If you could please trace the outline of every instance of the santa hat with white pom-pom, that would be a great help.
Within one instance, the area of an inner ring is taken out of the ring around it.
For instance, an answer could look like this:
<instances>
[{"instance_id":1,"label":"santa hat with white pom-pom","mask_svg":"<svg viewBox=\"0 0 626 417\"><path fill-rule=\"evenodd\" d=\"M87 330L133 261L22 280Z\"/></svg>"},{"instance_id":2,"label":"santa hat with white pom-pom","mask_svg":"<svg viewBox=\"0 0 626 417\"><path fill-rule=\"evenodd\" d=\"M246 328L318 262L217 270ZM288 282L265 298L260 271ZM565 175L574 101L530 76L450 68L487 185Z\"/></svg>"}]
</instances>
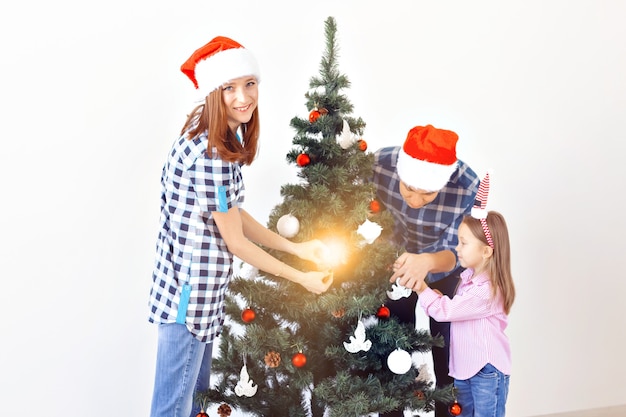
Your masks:
<instances>
[{"instance_id":1,"label":"santa hat with white pom-pom","mask_svg":"<svg viewBox=\"0 0 626 417\"><path fill-rule=\"evenodd\" d=\"M260 83L260 73L258 64L253 54L237 42L227 37L219 36L214 38L205 45L194 52L181 66L181 70L193 83L202 100L211 92L230 80L245 76L254 76Z\"/></svg>"},{"instance_id":2,"label":"santa hat with white pom-pom","mask_svg":"<svg viewBox=\"0 0 626 417\"><path fill-rule=\"evenodd\" d=\"M397 172L401 180L406 184L416 189L427 191L439 191L445 186L457 167L456 146L458 135L454 132L436 128L431 125L417 126L410 130L398 156L397 165Z\"/></svg>"}]
</instances>

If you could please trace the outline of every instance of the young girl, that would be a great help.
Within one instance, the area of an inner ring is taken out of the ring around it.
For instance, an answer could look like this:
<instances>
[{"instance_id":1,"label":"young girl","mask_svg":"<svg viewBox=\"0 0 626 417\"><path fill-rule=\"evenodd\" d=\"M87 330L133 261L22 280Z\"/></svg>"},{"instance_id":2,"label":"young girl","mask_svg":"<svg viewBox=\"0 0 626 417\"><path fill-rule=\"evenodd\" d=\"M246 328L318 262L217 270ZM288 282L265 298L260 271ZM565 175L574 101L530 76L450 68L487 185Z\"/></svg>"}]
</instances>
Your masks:
<instances>
[{"instance_id":1,"label":"young girl","mask_svg":"<svg viewBox=\"0 0 626 417\"><path fill-rule=\"evenodd\" d=\"M200 410L192 408L194 392L208 389L213 340L219 333L225 318L224 298L233 270L232 265L234 256L259 269L295 282L314 293L323 293L332 283L332 273L319 271L302 272L283 263L265 252L259 245L287 252L318 263L326 248L319 240L297 243L291 242L262 226L240 207L244 199L241 165L251 163L256 156L259 133L258 94L259 72L256 60L250 52L232 39L218 36L195 52L180 68L193 83L200 95L201 103L188 116L180 136L174 143L164 165L161 178L162 189L160 225L149 305L150 311L149 322L159 323L157 358L151 417L194 417Z\"/></svg>"},{"instance_id":2,"label":"young girl","mask_svg":"<svg viewBox=\"0 0 626 417\"><path fill-rule=\"evenodd\" d=\"M457 393L457 400L463 410L461 416L505 416L505 405L508 393L511 359L509 341L504 332L507 326L509 312L516 296L510 268L510 246L507 225L502 215L494 211L485 212L478 209L472 211L472 215L464 218L458 230L459 242L456 249L461 266L467 269L461 273L461 282L453 298L438 294L422 281L414 287L419 296L419 303L429 316L439 321L451 321L450 336L450 357L449 368ZM481 183L481 189L488 180L487 176Z\"/></svg>"}]
</instances>

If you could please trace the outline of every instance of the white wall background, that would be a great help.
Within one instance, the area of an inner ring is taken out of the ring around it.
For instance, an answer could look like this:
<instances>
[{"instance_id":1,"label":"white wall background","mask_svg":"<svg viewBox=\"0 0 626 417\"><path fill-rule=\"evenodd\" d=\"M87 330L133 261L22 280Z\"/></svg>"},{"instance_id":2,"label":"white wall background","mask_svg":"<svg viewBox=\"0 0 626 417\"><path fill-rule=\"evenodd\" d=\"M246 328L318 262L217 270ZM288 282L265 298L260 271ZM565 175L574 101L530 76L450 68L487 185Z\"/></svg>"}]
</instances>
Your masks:
<instances>
[{"instance_id":1,"label":"white wall background","mask_svg":"<svg viewBox=\"0 0 626 417\"><path fill-rule=\"evenodd\" d=\"M288 122L294 115L307 116L304 100L309 78L317 73L324 44L324 19L334 15L339 26L340 68L352 81L348 96L367 125L365 138L372 150L387 144L400 144L411 126L430 123L459 132L458 154L482 175L489 166L495 169L492 205L507 216L512 239L514 275L519 295L508 328L515 356L508 415L521 417L624 403L623 380L626 370L623 353L626 331L621 309L626 288L623 269L625 221L623 197L626 105L626 2L606 0L448 1L211 1L113 0L105 2L39 1L4 2L0 11L1 76L0 81L0 182L0 263L1 291L0 415L17 417L41 413L51 417L148 415L156 344L155 327L147 323L147 302L158 216L160 168L167 151L181 127L193 97L190 84L177 69L192 51L217 34L231 36L255 52L264 71L261 87L262 147L259 159L246 172L247 208L264 224L272 207L280 201L279 186L295 179L295 167L287 165L284 158L294 136Z\"/></svg>"}]
</instances>

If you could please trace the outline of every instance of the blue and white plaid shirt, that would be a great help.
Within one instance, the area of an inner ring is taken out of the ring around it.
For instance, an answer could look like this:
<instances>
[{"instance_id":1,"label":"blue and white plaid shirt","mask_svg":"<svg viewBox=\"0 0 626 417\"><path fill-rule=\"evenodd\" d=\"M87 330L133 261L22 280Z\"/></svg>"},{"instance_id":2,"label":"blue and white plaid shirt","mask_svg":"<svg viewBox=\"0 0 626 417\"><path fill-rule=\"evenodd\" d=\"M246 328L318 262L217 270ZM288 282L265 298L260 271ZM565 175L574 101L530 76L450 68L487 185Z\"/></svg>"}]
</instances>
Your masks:
<instances>
[{"instance_id":1,"label":"blue and white plaid shirt","mask_svg":"<svg viewBox=\"0 0 626 417\"><path fill-rule=\"evenodd\" d=\"M458 242L458 228L464 216L469 214L474 203L479 184L479 179L473 170L465 163L459 160L457 168L446 185L439 192L436 198L424 207L415 209L408 206L399 192L399 186L400 180L396 170L397 158L401 147L386 147L375 152L375 158L373 182L376 186L378 199L394 217L394 243L404 248L411 253L432 253L450 249L456 255L455 248ZM448 273L431 273L428 277L428 282L434 282L445 277Z\"/></svg>"},{"instance_id":2,"label":"blue and white plaid shirt","mask_svg":"<svg viewBox=\"0 0 626 417\"><path fill-rule=\"evenodd\" d=\"M161 202L160 229L156 246L156 256L149 302L150 312L149 321L156 323L174 323L176 319L182 285L188 282L192 288L185 322L190 332L201 342L211 342L220 332L225 318L224 303L225 294L232 272L233 258L220 234L211 214L215 211L225 212L232 207L240 206L244 199L244 187L240 164L226 162L216 157L210 158L207 154L207 137L205 133L189 141L184 135L175 142L164 165L161 180L162 187Z\"/></svg>"}]
</instances>

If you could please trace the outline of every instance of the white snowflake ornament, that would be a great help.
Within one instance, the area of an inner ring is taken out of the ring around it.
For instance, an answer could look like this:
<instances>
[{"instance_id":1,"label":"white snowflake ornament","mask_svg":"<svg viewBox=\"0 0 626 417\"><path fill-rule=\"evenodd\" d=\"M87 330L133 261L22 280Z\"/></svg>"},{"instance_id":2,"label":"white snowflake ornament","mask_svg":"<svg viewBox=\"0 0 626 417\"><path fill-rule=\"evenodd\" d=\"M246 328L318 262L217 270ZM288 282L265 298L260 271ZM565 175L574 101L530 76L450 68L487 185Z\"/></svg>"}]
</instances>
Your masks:
<instances>
[{"instance_id":1,"label":"white snowflake ornament","mask_svg":"<svg viewBox=\"0 0 626 417\"><path fill-rule=\"evenodd\" d=\"M382 232L382 226L376 223L366 219L362 224L358 227L357 232L363 238L368 245L374 242Z\"/></svg>"}]
</instances>

